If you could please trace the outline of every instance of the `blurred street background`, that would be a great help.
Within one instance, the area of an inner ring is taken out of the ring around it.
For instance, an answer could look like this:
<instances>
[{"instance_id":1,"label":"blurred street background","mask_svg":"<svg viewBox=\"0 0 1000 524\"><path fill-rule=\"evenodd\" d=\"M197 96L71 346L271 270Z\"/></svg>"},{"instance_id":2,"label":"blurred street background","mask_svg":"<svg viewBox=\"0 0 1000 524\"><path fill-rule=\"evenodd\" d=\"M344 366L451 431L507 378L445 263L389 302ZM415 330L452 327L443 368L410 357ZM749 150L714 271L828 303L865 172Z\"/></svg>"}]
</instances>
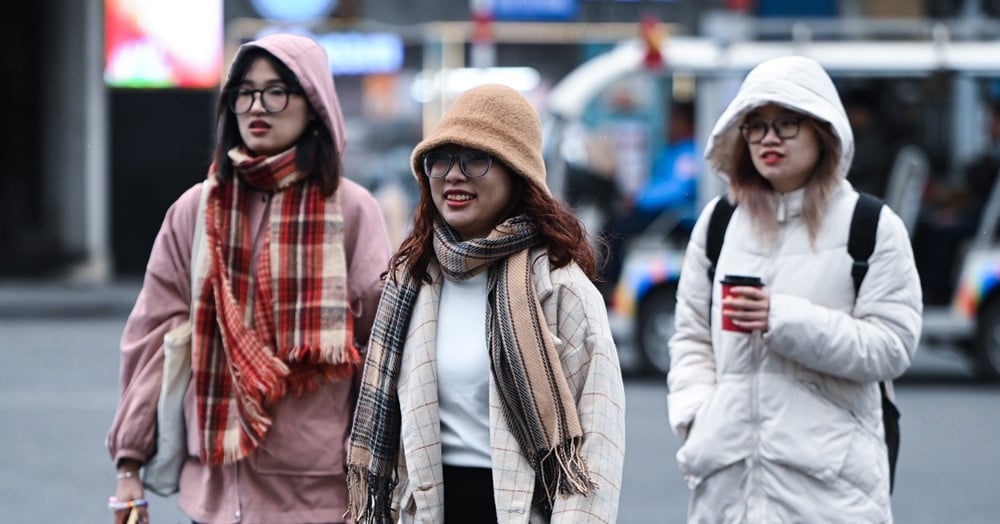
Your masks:
<instances>
[{"instance_id":1,"label":"blurred street background","mask_svg":"<svg viewBox=\"0 0 1000 524\"><path fill-rule=\"evenodd\" d=\"M0 348L0 522L109 522L105 504L116 483L103 441L118 398L118 339L139 285L154 236L169 205L188 187L206 177L221 77L239 44L272 31L291 31L311 35L325 47L348 126L344 174L369 188L380 200L394 243L403 238L417 194L408 159L413 147L460 92L483 82L500 82L522 91L541 114L548 184L594 235L620 235L602 284L626 376L628 439L620 521L683 523L688 495L673 458L679 442L667 427L665 374L670 365L665 343L672 333L674 292L694 216L724 185L700 163L702 145L747 71L764 59L787 54L812 55L829 71L841 94L855 135L856 156L848 177L854 186L884 199L909 228L926 301L923 341L915 364L896 386L902 418L902 449L893 506L899 523L995 523L1000 510L1000 254L1000 0L131 0L42 0L20 4L21 15L0 17L0 54L6 71L0 89L4 112L0 128ZM154 523L187 522L170 499L152 499Z\"/></svg>"}]
</instances>

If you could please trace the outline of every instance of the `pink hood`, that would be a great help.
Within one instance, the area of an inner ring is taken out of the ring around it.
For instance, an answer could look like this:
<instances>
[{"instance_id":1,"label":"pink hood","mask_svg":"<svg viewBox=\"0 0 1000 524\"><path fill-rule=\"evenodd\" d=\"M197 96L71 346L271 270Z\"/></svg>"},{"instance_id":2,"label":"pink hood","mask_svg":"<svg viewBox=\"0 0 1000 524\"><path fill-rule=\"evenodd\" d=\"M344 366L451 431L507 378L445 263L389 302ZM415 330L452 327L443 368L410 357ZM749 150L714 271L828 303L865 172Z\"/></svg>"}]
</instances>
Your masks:
<instances>
[{"instance_id":1,"label":"pink hood","mask_svg":"<svg viewBox=\"0 0 1000 524\"><path fill-rule=\"evenodd\" d=\"M285 33L275 33L241 45L236 54L237 59L243 52L251 48L260 48L270 53L287 66L297 77L311 105L332 135L338 151L342 157L346 144L346 136L342 111L335 89L333 76L330 70L328 58L323 48L315 41L308 37Z\"/></svg>"}]
</instances>

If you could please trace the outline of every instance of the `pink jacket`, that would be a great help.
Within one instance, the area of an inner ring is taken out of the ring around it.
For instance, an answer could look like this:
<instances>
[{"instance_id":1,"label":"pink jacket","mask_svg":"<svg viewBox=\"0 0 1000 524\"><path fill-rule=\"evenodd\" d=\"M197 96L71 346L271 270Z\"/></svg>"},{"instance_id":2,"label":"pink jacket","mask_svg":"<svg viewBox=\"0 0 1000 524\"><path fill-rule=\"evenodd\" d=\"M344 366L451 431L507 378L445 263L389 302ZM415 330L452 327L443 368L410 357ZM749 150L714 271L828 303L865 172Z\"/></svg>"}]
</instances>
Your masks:
<instances>
[{"instance_id":1,"label":"pink jacket","mask_svg":"<svg viewBox=\"0 0 1000 524\"><path fill-rule=\"evenodd\" d=\"M243 462L211 469L201 464L193 391L190 385L185 400L189 458L182 471L179 504L184 512L199 522L287 523L311 521L338 522L346 510L345 445L355 402L356 384L344 380L323 386L319 392L302 398L286 397L273 408L273 424L260 447ZM201 187L200 183L185 192L168 211L152 250L143 285L122 336L121 401L106 442L114 461L127 458L144 462L154 451L156 406L162 375L163 334L186 321L189 315L191 247ZM390 249L381 212L372 195L351 180L342 179L338 191L346 226L345 246L357 344L366 345L378 300L380 273L386 268ZM250 203L250 221L263 231L270 200L265 193L256 193Z\"/></svg>"},{"instance_id":2,"label":"pink jacket","mask_svg":"<svg viewBox=\"0 0 1000 524\"><path fill-rule=\"evenodd\" d=\"M181 473L179 504L183 511L198 522L291 523L341 521L346 510L345 448L356 398L357 380L334 382L303 398L288 396L269 408L273 421L260 446L244 460L221 467L207 467L201 464L193 387L188 388L184 406L189 457ZM143 463L155 450L156 405L162 380L163 334L188 320L191 298L191 249L202 185L197 184L186 192L169 208L149 258L143 287L128 320L121 341L121 400L106 442L113 460L133 459ZM380 275L387 267L391 245L381 211L372 194L354 182L342 177L337 192L345 225L344 243L355 338L359 349L367 343L380 292ZM240 53L253 46L265 49L293 71L312 107L332 136L337 152L343 152L346 144L343 119L326 56L321 47L306 37L278 33L241 46ZM270 201L268 193L249 193L249 218L258 236L265 231Z\"/></svg>"}]
</instances>

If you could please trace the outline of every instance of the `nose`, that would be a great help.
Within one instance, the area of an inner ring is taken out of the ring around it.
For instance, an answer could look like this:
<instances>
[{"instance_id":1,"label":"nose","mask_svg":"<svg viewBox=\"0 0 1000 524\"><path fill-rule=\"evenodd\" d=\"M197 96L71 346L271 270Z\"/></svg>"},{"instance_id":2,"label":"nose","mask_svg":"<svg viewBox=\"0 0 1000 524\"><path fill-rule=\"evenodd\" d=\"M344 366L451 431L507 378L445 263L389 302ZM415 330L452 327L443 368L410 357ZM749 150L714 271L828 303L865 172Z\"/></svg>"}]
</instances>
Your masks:
<instances>
[{"instance_id":1,"label":"nose","mask_svg":"<svg viewBox=\"0 0 1000 524\"><path fill-rule=\"evenodd\" d=\"M767 126L765 130L765 135L761 139L761 143L768 142L773 143L781 140L779 133L778 128L776 124L772 122Z\"/></svg>"},{"instance_id":2,"label":"nose","mask_svg":"<svg viewBox=\"0 0 1000 524\"><path fill-rule=\"evenodd\" d=\"M263 92L259 91L254 91L250 93L251 99L251 103L247 111L248 112L254 112L255 105L259 107L258 111L266 112L263 101Z\"/></svg>"},{"instance_id":3,"label":"nose","mask_svg":"<svg viewBox=\"0 0 1000 524\"><path fill-rule=\"evenodd\" d=\"M457 181L466 178L462 171L459 158L453 158L450 166L448 171L445 176L445 179L451 181Z\"/></svg>"}]
</instances>

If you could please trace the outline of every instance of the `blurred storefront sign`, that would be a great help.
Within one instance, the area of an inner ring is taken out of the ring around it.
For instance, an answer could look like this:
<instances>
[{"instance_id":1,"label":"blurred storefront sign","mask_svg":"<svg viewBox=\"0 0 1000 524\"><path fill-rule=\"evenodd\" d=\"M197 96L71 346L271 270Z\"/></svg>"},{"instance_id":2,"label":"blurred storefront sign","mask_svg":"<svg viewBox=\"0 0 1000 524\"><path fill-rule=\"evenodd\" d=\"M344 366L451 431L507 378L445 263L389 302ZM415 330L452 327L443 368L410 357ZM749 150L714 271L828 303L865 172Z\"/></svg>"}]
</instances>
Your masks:
<instances>
[{"instance_id":1,"label":"blurred storefront sign","mask_svg":"<svg viewBox=\"0 0 1000 524\"><path fill-rule=\"evenodd\" d=\"M338 5L338 0L251 0L251 3L260 15L266 18L274 20L297 21L322 18L328 16Z\"/></svg>"},{"instance_id":2,"label":"blurred storefront sign","mask_svg":"<svg viewBox=\"0 0 1000 524\"><path fill-rule=\"evenodd\" d=\"M578 12L578 0L488 0L488 3L492 3L492 13L495 20L523 21L534 20L571 21L576 19Z\"/></svg>"},{"instance_id":3,"label":"blurred storefront sign","mask_svg":"<svg viewBox=\"0 0 1000 524\"><path fill-rule=\"evenodd\" d=\"M752 2L744 2L753 7L753 12L759 17L836 17L838 13L838 2L834 0L813 0L809 2L803 2L799 0L757 0L754 6ZM869 2L873 4L901 4L912 3L908 0L901 1L891 2Z\"/></svg>"},{"instance_id":4,"label":"blurred storefront sign","mask_svg":"<svg viewBox=\"0 0 1000 524\"><path fill-rule=\"evenodd\" d=\"M353 31L349 32L332 32L315 34L304 30L298 32L314 39L321 44L328 56L331 72L336 75L353 75L395 73L402 68L404 57L404 46L402 38L398 34L386 32L375 32L369 33ZM258 33L257 37L276 32L289 32L289 28L275 25L266 27Z\"/></svg>"},{"instance_id":5,"label":"blurred storefront sign","mask_svg":"<svg viewBox=\"0 0 1000 524\"><path fill-rule=\"evenodd\" d=\"M334 74L357 74L390 73L398 72L402 66L404 55L402 38L393 33L352 33L329 33L315 36L327 52L329 58L331 70Z\"/></svg>"},{"instance_id":6,"label":"blurred storefront sign","mask_svg":"<svg viewBox=\"0 0 1000 524\"><path fill-rule=\"evenodd\" d=\"M212 88L218 84L222 65L223 20L223 0L175 0L169 3L156 0L106 0L104 4L104 77L106 85L119 88Z\"/></svg>"}]
</instances>

